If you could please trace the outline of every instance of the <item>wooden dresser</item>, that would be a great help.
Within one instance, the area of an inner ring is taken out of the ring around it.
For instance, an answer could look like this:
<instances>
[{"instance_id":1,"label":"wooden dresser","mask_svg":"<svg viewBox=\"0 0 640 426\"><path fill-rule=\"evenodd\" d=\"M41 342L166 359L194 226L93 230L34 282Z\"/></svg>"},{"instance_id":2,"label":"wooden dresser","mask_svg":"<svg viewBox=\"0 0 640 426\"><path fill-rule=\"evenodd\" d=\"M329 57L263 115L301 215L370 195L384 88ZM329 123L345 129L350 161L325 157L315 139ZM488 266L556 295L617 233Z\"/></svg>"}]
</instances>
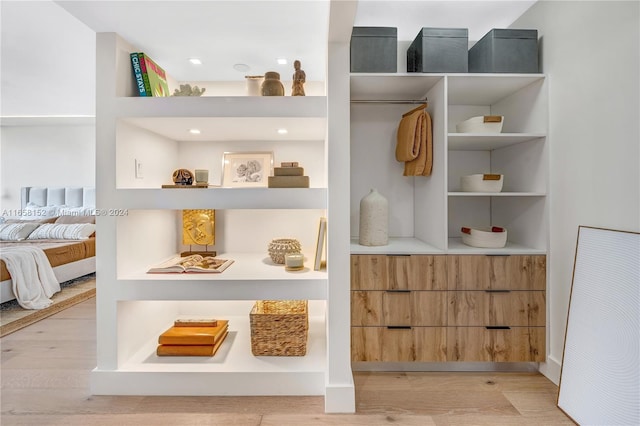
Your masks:
<instances>
[{"instance_id":1,"label":"wooden dresser","mask_svg":"<svg viewBox=\"0 0 640 426\"><path fill-rule=\"evenodd\" d=\"M479 255L381 255L351 255L351 345L352 361L404 362L418 361L427 362L462 361L467 362L542 362L545 358L545 305L546 259L544 255L519 255L501 256Z\"/></svg>"}]
</instances>

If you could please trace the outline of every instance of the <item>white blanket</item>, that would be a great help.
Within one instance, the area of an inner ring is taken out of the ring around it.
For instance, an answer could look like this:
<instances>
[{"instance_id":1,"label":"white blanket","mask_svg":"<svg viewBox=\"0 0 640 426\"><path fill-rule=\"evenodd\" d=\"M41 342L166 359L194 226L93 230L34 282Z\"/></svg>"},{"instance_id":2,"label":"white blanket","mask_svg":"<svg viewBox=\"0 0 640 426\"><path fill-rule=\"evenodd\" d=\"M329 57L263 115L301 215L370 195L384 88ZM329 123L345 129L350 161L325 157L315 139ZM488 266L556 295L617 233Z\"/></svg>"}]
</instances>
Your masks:
<instances>
[{"instance_id":1,"label":"white blanket","mask_svg":"<svg viewBox=\"0 0 640 426\"><path fill-rule=\"evenodd\" d=\"M37 247L12 247L4 249L0 252L0 257L5 263L8 271L11 276L13 291L20 306L26 309L44 309L52 304L50 297L61 289L49 261L45 255L43 250Z\"/></svg>"}]
</instances>

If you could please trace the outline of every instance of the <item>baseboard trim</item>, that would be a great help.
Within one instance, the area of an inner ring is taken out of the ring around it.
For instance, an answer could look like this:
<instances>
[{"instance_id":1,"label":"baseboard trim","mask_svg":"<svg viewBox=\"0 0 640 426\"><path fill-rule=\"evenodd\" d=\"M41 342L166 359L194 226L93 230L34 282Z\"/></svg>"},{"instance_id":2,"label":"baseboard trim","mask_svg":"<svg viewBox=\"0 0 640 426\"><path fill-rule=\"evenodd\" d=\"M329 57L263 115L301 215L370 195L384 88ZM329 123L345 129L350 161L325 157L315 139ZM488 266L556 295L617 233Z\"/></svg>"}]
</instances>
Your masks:
<instances>
[{"instance_id":1,"label":"baseboard trim","mask_svg":"<svg viewBox=\"0 0 640 426\"><path fill-rule=\"evenodd\" d=\"M355 387L353 383L348 384L334 385L327 385L325 392L325 413L355 413Z\"/></svg>"},{"instance_id":2,"label":"baseboard trim","mask_svg":"<svg viewBox=\"0 0 640 426\"><path fill-rule=\"evenodd\" d=\"M546 363L540 363L540 372L546 377L554 383L554 384L559 385L561 370L562 365L560 361L549 355Z\"/></svg>"},{"instance_id":3,"label":"baseboard trim","mask_svg":"<svg viewBox=\"0 0 640 426\"><path fill-rule=\"evenodd\" d=\"M487 371L526 372L535 372L539 370L539 363L517 362L494 363L488 362L443 362L439 363L421 362L413 362L409 363L399 362L354 362L352 365L352 371L368 371L372 372L381 371L418 372L423 371L427 372L460 371L480 372Z\"/></svg>"}]
</instances>

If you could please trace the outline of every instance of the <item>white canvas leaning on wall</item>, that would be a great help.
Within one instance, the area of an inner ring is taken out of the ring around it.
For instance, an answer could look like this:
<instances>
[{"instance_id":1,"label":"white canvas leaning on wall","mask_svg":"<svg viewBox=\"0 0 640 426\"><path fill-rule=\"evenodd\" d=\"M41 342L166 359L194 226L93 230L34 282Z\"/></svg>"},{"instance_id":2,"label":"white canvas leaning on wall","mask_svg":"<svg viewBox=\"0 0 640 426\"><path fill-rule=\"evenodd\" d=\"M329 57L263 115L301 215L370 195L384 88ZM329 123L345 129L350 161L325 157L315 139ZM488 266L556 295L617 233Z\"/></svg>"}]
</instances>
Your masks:
<instances>
[{"instance_id":1,"label":"white canvas leaning on wall","mask_svg":"<svg viewBox=\"0 0 640 426\"><path fill-rule=\"evenodd\" d=\"M578 238L559 391L558 406L578 424L640 425L640 233L618 231L580 226L578 233Z\"/></svg>"}]
</instances>

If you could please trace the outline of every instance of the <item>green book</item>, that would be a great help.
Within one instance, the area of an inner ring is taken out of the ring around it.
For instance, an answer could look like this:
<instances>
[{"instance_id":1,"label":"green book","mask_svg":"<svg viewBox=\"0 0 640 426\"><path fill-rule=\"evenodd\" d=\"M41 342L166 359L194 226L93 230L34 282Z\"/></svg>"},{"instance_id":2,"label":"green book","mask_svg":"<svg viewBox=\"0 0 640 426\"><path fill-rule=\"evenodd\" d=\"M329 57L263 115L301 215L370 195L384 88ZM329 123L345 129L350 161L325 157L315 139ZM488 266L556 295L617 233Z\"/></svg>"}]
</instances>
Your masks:
<instances>
[{"instance_id":1,"label":"green book","mask_svg":"<svg viewBox=\"0 0 640 426\"><path fill-rule=\"evenodd\" d=\"M148 78L150 96L157 97L166 97L170 96L166 75L165 71L150 58L143 53L139 53L140 63L143 70L143 78L146 74Z\"/></svg>"}]
</instances>

